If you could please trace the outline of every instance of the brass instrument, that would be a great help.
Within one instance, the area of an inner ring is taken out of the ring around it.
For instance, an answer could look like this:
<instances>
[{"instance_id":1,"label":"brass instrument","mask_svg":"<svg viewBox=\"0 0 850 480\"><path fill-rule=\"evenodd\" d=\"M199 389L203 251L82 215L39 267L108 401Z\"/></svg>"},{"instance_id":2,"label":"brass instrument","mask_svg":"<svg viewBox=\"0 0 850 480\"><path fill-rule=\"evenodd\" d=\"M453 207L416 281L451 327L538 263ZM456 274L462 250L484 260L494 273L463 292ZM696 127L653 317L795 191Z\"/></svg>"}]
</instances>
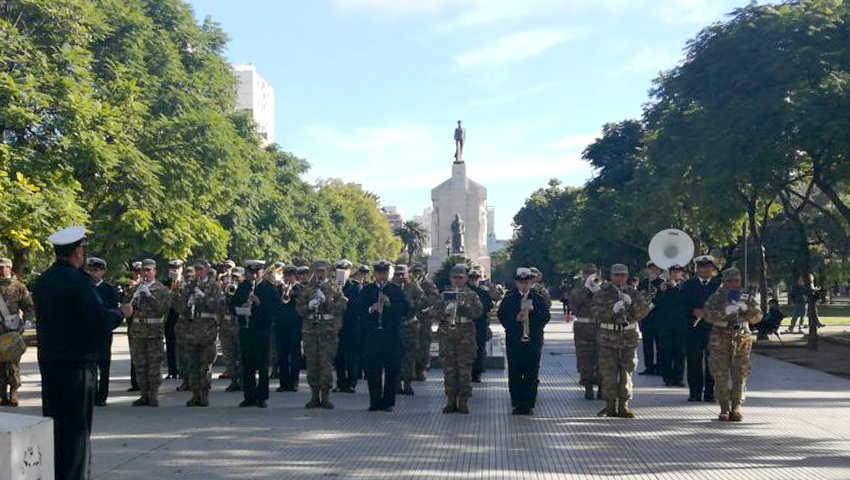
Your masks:
<instances>
[{"instance_id":1,"label":"brass instrument","mask_svg":"<svg viewBox=\"0 0 850 480\"><path fill-rule=\"evenodd\" d=\"M530 333L530 313L533 309L533 301L527 297L530 291L524 293L521 299L520 320L522 327L521 343L528 344L531 342Z\"/></svg>"},{"instance_id":2,"label":"brass instrument","mask_svg":"<svg viewBox=\"0 0 850 480\"><path fill-rule=\"evenodd\" d=\"M463 294L457 288L453 288L452 291L444 292L442 293L444 303L454 303L457 307L457 305L463 298ZM457 325L457 308L455 308L453 312L452 316L449 322L449 328L452 330L456 329Z\"/></svg>"},{"instance_id":3,"label":"brass instrument","mask_svg":"<svg viewBox=\"0 0 850 480\"><path fill-rule=\"evenodd\" d=\"M386 296L382 293L384 288L388 283L388 282L379 288L378 299L378 303L380 306L378 313L376 325L376 330L383 330L382 319L383 311L385 304L385 300Z\"/></svg>"},{"instance_id":4,"label":"brass instrument","mask_svg":"<svg viewBox=\"0 0 850 480\"><path fill-rule=\"evenodd\" d=\"M238 285L234 282L230 282L226 284L224 288L224 292L226 296L231 297L235 294L238 288Z\"/></svg>"},{"instance_id":5,"label":"brass instrument","mask_svg":"<svg viewBox=\"0 0 850 480\"><path fill-rule=\"evenodd\" d=\"M628 326L629 322L628 317L628 306L625 301L626 294L622 291L625 289L625 285L623 286L617 286L618 295L620 301L623 301L624 307L622 311L621 326L624 327Z\"/></svg>"}]
</instances>

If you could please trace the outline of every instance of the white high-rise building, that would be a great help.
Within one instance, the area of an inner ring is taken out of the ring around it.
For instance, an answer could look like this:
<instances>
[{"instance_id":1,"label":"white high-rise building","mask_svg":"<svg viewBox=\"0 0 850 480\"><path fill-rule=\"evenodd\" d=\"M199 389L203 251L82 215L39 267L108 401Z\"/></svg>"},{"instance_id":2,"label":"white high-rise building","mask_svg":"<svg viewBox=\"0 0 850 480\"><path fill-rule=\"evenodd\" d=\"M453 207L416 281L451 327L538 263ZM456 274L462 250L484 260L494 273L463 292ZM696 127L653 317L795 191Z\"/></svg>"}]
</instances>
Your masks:
<instances>
[{"instance_id":1,"label":"white high-rise building","mask_svg":"<svg viewBox=\"0 0 850 480\"><path fill-rule=\"evenodd\" d=\"M432 207L424 208L422 215L414 215L410 220L417 222L423 227L427 234L422 249L424 255L430 255L432 251L431 240L431 229Z\"/></svg>"},{"instance_id":2,"label":"white high-rise building","mask_svg":"<svg viewBox=\"0 0 850 480\"><path fill-rule=\"evenodd\" d=\"M249 111L259 128L259 132L265 140L266 145L274 142L274 90L257 72L255 66L251 64L243 64L232 67L238 80L237 91L237 102L236 109L242 111Z\"/></svg>"},{"instance_id":3,"label":"white high-rise building","mask_svg":"<svg viewBox=\"0 0 850 480\"><path fill-rule=\"evenodd\" d=\"M402 213L397 206L383 206L381 209L382 213L387 219L390 226L393 232L398 229L402 228L404 221Z\"/></svg>"}]
</instances>

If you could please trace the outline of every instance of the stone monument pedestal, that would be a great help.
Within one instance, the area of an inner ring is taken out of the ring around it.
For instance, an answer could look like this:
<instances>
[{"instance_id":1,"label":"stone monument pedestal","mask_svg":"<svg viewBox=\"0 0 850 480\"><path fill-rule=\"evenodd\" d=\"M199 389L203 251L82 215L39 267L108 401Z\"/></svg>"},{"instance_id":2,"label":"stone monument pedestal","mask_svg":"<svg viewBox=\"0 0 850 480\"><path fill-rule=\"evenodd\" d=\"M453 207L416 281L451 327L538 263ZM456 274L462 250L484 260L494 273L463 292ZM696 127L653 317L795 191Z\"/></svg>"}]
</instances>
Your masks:
<instances>
[{"instance_id":1,"label":"stone monument pedestal","mask_svg":"<svg viewBox=\"0 0 850 480\"><path fill-rule=\"evenodd\" d=\"M0 480L51 480L55 478L54 459L53 421L49 418L4 413L0 413Z\"/></svg>"}]
</instances>

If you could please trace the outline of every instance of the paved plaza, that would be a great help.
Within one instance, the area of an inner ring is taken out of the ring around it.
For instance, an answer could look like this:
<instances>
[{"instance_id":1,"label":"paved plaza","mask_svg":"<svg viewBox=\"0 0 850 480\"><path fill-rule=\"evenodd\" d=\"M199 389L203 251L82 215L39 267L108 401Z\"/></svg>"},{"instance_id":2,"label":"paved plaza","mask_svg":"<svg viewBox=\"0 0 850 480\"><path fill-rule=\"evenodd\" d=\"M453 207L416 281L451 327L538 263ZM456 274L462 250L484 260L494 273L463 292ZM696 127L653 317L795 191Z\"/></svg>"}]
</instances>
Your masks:
<instances>
[{"instance_id":1,"label":"paved plaza","mask_svg":"<svg viewBox=\"0 0 850 480\"><path fill-rule=\"evenodd\" d=\"M718 423L716 404L688 404L686 389L665 388L659 377L636 377L635 420L596 418L603 401L586 401L577 382L571 327L555 316L548 328L541 370L541 390L534 417L510 416L506 372L490 370L474 391L470 416L440 414L443 401L441 372L433 369L427 382L415 384L415 397L400 397L394 413L367 412L368 401L364 382L355 395L335 395L336 410L304 410L309 393L302 379L301 393L272 393L268 410L237 408L242 394L224 392L227 380L215 380L210 408L185 408L190 394L174 392L178 381L164 381L161 408L130 408L134 395L127 392L129 359L125 335L115 336L113 381L109 407L95 410L93 445L94 478L103 480L160 479L297 479L301 478L428 479L478 478L486 479L646 479L779 480L850 479L850 381L755 354L744 423ZM25 355L22 407L16 413L40 415L39 380L34 348Z\"/></svg>"}]
</instances>

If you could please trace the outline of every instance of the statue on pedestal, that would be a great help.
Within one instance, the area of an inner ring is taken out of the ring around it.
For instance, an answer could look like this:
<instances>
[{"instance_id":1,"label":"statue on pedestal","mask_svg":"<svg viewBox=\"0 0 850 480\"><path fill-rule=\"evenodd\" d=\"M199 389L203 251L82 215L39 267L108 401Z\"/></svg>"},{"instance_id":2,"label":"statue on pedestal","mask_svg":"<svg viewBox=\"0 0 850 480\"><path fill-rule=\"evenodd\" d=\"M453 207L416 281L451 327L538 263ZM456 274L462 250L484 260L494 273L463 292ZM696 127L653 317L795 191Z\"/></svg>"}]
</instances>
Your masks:
<instances>
[{"instance_id":1,"label":"statue on pedestal","mask_svg":"<svg viewBox=\"0 0 850 480\"><path fill-rule=\"evenodd\" d=\"M455 159L455 163L463 163L463 158L462 160L464 146L466 141L465 129L462 126L462 121L458 119L457 126L454 133L454 138L456 145Z\"/></svg>"},{"instance_id":2,"label":"statue on pedestal","mask_svg":"<svg viewBox=\"0 0 850 480\"><path fill-rule=\"evenodd\" d=\"M465 241L465 226L459 214L456 214L451 226L452 236L452 244L451 254L466 254Z\"/></svg>"}]
</instances>

